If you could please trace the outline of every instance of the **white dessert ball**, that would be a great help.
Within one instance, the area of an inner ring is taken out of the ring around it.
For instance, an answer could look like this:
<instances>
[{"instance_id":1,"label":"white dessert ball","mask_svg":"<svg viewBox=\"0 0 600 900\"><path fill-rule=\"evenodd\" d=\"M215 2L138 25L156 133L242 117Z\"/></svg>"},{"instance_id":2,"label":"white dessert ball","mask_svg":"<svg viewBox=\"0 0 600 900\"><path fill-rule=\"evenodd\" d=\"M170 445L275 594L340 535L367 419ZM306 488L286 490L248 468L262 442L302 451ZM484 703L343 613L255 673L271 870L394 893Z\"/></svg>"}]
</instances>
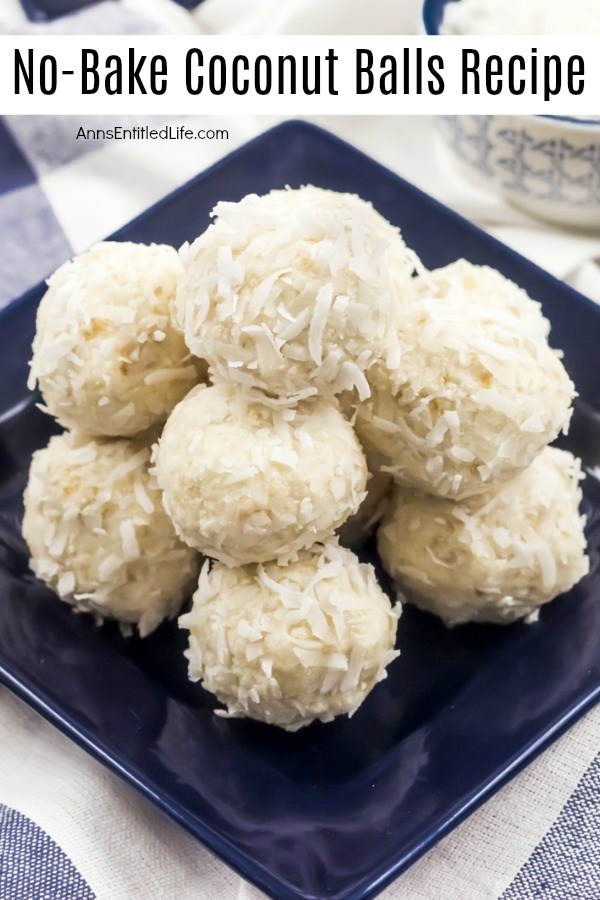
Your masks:
<instances>
[{"instance_id":1,"label":"white dessert ball","mask_svg":"<svg viewBox=\"0 0 600 900\"><path fill-rule=\"evenodd\" d=\"M579 484L581 473L580 462L568 452L547 447L527 469L493 491L458 503L405 488L397 487L389 510L378 532L378 548L384 566L406 596L420 607L438 615L450 626L469 621L507 623L525 617L536 618L539 607L573 587L589 570L584 531L585 518L578 512L582 494Z\"/></svg>"},{"instance_id":2,"label":"white dessert ball","mask_svg":"<svg viewBox=\"0 0 600 900\"><path fill-rule=\"evenodd\" d=\"M38 382L48 410L64 427L77 429L96 435L131 436L165 420L172 408L205 374L205 365L192 359L181 334L172 324L172 309L181 267L176 251L170 246L108 242L98 244L60 267L48 280L48 289L39 306L31 365L30 388Z\"/></svg>"},{"instance_id":3,"label":"white dessert ball","mask_svg":"<svg viewBox=\"0 0 600 900\"><path fill-rule=\"evenodd\" d=\"M190 679L203 681L203 686L227 707L227 716L245 716L295 731L315 720L331 721L335 716L354 713L378 681L386 677L386 667L398 654L394 648L400 606L393 609L387 596L379 587L372 566L360 563L354 554L332 542L301 553L297 562L283 568L275 563L229 568L217 563L210 569L204 564L191 611L179 619L180 625L190 630L188 657Z\"/></svg>"},{"instance_id":4,"label":"white dessert ball","mask_svg":"<svg viewBox=\"0 0 600 900\"><path fill-rule=\"evenodd\" d=\"M382 370L373 371L372 396L356 406L355 426L372 472L383 466L399 482L439 496L463 499L499 484L526 468L543 448L569 425L574 388L557 353L547 343L549 326L537 305L527 294L495 270L460 261L415 280L415 297L404 315L400 332L402 347L398 390Z\"/></svg>"},{"instance_id":5,"label":"white dessert ball","mask_svg":"<svg viewBox=\"0 0 600 900\"><path fill-rule=\"evenodd\" d=\"M136 442L125 440L97 440L71 432L52 437L47 447L33 455L25 497L25 513L22 530L31 554L31 566L35 574L62 598L80 611L91 612L98 617L136 625L142 637L154 630L163 619L174 616L193 587L199 570L200 556L181 542L162 507L159 487L149 471L150 450Z\"/></svg>"},{"instance_id":6,"label":"white dessert ball","mask_svg":"<svg viewBox=\"0 0 600 900\"><path fill-rule=\"evenodd\" d=\"M357 511L346 520L337 531L340 544L353 550L359 550L373 533L377 525L384 515L388 507L392 490L393 480L387 473L378 472L373 475L369 475L366 488L367 494Z\"/></svg>"},{"instance_id":7,"label":"white dessert ball","mask_svg":"<svg viewBox=\"0 0 600 900\"><path fill-rule=\"evenodd\" d=\"M221 202L213 209L214 223L190 246L185 245L180 252L183 268L177 299L179 320L191 352L207 360L217 376L262 390L276 396L305 396L316 391L334 393L356 386L363 397L370 392L364 374L378 359L395 370L398 358L398 343L395 325L398 308L415 266L415 256L406 246L397 230L360 197L308 186L297 190L277 190L261 197L250 194L237 203Z\"/></svg>"},{"instance_id":8,"label":"white dessert ball","mask_svg":"<svg viewBox=\"0 0 600 900\"><path fill-rule=\"evenodd\" d=\"M364 497L367 473L363 452L350 425L333 402L319 397L304 401L293 408L266 405L264 400L229 383L196 387L173 409L154 453L156 475L163 492L163 503L183 541L205 553L230 565L277 560L284 563L294 558L298 551L331 536L337 527L357 509Z\"/></svg>"}]
</instances>

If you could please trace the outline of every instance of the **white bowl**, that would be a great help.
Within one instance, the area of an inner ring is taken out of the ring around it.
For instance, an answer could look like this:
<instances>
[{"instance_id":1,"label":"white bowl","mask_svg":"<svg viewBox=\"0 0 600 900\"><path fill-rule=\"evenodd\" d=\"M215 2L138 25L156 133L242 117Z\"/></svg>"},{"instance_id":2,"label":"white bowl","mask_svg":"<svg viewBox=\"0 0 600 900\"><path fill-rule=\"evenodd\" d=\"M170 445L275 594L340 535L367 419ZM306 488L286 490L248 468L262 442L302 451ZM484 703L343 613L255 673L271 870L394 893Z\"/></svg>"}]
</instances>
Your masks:
<instances>
[{"instance_id":1,"label":"white bowl","mask_svg":"<svg viewBox=\"0 0 600 900\"><path fill-rule=\"evenodd\" d=\"M500 193L510 202L531 215L560 224L582 229L600 229L600 121L538 116L459 116L438 117L439 128L450 151L465 174Z\"/></svg>"}]
</instances>

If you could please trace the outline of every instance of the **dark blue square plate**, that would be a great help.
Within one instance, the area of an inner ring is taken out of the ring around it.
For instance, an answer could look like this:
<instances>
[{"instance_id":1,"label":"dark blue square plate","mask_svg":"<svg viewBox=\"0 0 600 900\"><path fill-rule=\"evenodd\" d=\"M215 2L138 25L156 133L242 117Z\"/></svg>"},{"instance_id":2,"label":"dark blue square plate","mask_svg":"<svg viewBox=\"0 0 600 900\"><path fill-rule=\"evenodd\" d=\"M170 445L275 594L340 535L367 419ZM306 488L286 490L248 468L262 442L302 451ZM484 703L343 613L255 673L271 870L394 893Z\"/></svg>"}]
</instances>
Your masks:
<instances>
[{"instance_id":1,"label":"dark blue square plate","mask_svg":"<svg viewBox=\"0 0 600 900\"><path fill-rule=\"evenodd\" d=\"M36 410L25 386L36 306L44 290L41 284L0 314L0 678L43 715L150 798L244 876L276 898L371 898L591 706L600 693L600 580L598 569L600 491L590 477L585 492L593 573L571 593L545 608L536 625L444 627L431 616L406 608L398 629L402 654L353 719L314 726L292 735L253 722L215 718L211 698L185 678L184 635L170 622L146 640L120 638L116 627L97 629L87 617L75 615L28 574L26 552L20 537L21 500L31 452L46 443L53 423ZM462 256L495 266L541 300L581 396L570 443L578 451L600 457L600 439L593 405L599 401L600 310L587 300L342 141L307 124L290 122L271 130L223 160L122 229L115 238L180 245L206 228L209 211L218 200L308 183L361 194L402 229L407 241L431 268Z\"/></svg>"}]
</instances>

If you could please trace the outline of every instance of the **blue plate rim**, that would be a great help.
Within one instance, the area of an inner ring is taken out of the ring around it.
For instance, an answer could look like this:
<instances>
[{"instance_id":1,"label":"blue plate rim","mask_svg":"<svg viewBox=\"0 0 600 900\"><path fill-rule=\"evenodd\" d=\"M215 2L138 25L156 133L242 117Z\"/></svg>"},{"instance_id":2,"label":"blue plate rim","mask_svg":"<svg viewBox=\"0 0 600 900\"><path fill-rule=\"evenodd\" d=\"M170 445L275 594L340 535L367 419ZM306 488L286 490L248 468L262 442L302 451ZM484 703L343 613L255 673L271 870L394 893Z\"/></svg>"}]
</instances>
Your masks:
<instances>
[{"instance_id":1,"label":"blue plate rim","mask_svg":"<svg viewBox=\"0 0 600 900\"><path fill-rule=\"evenodd\" d=\"M235 871L277 900L322 900L311 893L307 893L271 873L260 863L197 817L193 823L187 820L184 807L166 798L147 781L143 781L82 728L64 715L56 705L28 685L27 674L19 680L0 662L0 681L82 748L149 799L164 813L182 826ZM386 887L428 850L484 803L600 700L600 684L584 697L572 703L543 731L495 770L446 815L445 819L437 828L429 829L425 836L415 836L415 841L392 863L383 863L349 888L330 896L328 900L370 900ZM270 128L244 143L149 207L109 236L106 240L118 240L121 234L200 182L227 166L230 160L266 138L291 132L315 133L359 160L368 161L370 167L402 184L409 184L406 180L341 138L321 127L301 120L289 119ZM410 185L471 234L484 235L487 243L498 248L510 259L526 263L529 268L539 273L598 314L597 304L428 194ZM0 309L0 327L4 317L16 307L25 302L43 286L44 280Z\"/></svg>"},{"instance_id":2,"label":"blue plate rim","mask_svg":"<svg viewBox=\"0 0 600 900\"><path fill-rule=\"evenodd\" d=\"M154 790L96 743L54 706L24 684L23 679L17 680L0 662L0 682L81 748L148 799L163 813L182 827L240 875L277 900L323 900L312 893L304 892L274 876L260 864L197 818L193 829L176 804L167 802ZM390 867L369 876L346 891L329 896L328 900L371 900L400 876L414 863L495 794L600 701L600 686L582 701L571 705L542 736L532 741L491 777L486 784L473 792L469 799L448 815L446 821L436 829L430 831Z\"/></svg>"}]
</instances>

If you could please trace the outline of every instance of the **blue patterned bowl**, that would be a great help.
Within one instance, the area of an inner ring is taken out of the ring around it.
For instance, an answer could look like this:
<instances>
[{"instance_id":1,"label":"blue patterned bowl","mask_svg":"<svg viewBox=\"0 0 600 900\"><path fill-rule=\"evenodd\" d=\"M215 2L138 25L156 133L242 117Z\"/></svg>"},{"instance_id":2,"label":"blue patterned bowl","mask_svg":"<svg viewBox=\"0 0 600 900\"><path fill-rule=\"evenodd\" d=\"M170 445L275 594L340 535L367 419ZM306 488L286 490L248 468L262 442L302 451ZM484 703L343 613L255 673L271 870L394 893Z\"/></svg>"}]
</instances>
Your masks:
<instances>
[{"instance_id":1,"label":"blue patterned bowl","mask_svg":"<svg viewBox=\"0 0 600 900\"><path fill-rule=\"evenodd\" d=\"M448 146L464 173L502 194L509 201L531 215L563 225L585 229L600 228L600 120L550 116L461 116L439 118L439 128ZM457 0L424 0L422 12L422 29L429 35L439 34L446 4Z\"/></svg>"},{"instance_id":2,"label":"blue patterned bowl","mask_svg":"<svg viewBox=\"0 0 600 900\"><path fill-rule=\"evenodd\" d=\"M563 225L583 229L600 228L600 122L553 117L531 116L461 116L440 117L438 127L452 154L464 173L500 193L509 201L531 215Z\"/></svg>"}]
</instances>

